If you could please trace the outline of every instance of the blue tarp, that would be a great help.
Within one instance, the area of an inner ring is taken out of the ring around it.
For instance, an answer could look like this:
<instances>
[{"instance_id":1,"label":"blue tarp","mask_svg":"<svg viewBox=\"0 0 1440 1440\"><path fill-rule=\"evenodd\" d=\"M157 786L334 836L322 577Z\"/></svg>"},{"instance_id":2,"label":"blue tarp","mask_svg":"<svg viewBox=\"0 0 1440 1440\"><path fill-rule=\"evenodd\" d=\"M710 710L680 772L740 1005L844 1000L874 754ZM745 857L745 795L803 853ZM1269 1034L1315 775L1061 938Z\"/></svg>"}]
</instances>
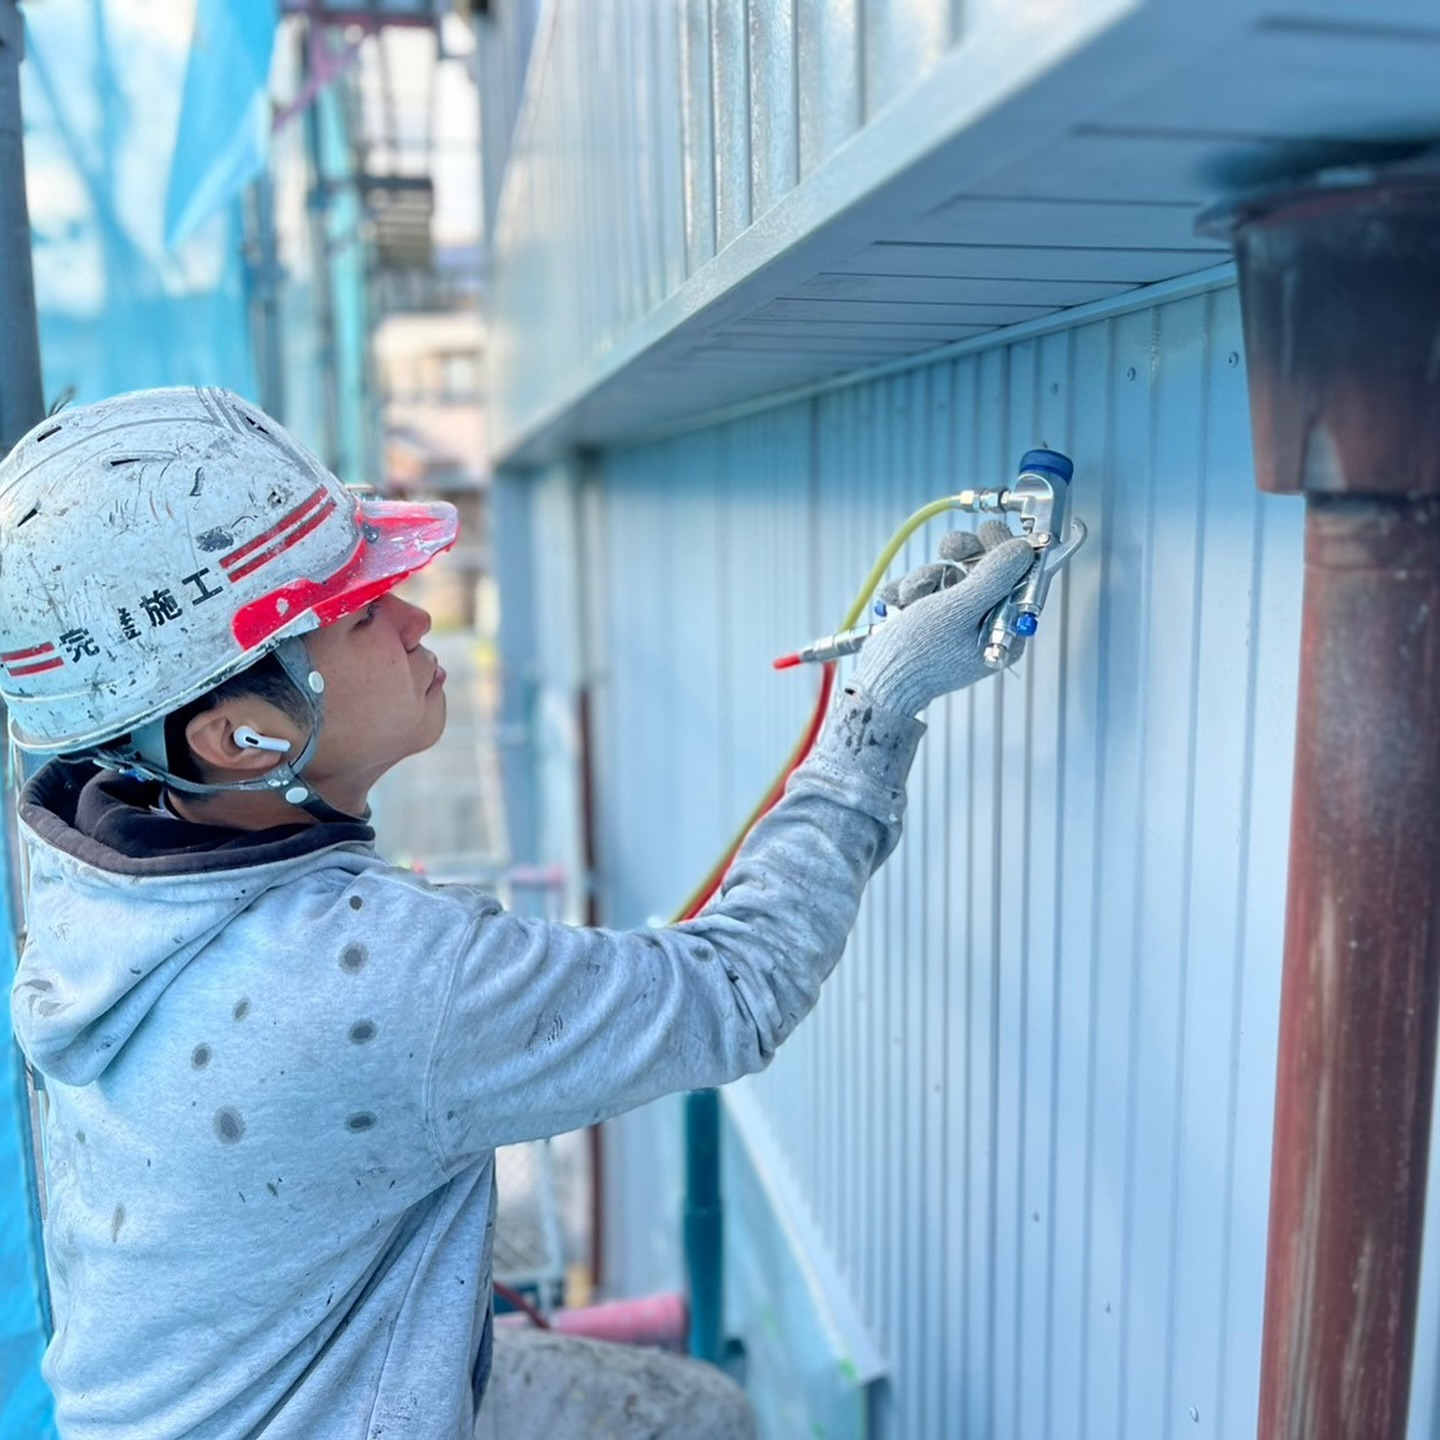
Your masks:
<instances>
[{"instance_id":1,"label":"blue tarp","mask_svg":"<svg viewBox=\"0 0 1440 1440\"><path fill-rule=\"evenodd\" d=\"M165 242L172 248L182 243L209 217L225 208L265 169L271 120L268 84L279 12L274 0L199 0L166 199Z\"/></svg>"},{"instance_id":2,"label":"blue tarp","mask_svg":"<svg viewBox=\"0 0 1440 1440\"><path fill-rule=\"evenodd\" d=\"M211 215L172 253L165 244L165 205L192 32L186 8L137 7L108 0L52 0L26 9L27 55L22 71L27 177L45 389L51 403L69 393L82 402L125 390L174 383L223 384L253 394L254 372L247 322L240 225L233 204Z\"/></svg>"},{"instance_id":3,"label":"blue tarp","mask_svg":"<svg viewBox=\"0 0 1440 1440\"><path fill-rule=\"evenodd\" d=\"M39 1247L26 1190L26 1151L28 1136L24 1122L25 1093L18 1051L12 1041L7 1003L0 1012L0 1435L11 1440L44 1440L53 1435L50 1398L38 1372L45 1341L40 1300ZM9 925L0 927L0 975L13 974L15 955ZM0 845L0 893L9 893L7 846Z\"/></svg>"}]
</instances>

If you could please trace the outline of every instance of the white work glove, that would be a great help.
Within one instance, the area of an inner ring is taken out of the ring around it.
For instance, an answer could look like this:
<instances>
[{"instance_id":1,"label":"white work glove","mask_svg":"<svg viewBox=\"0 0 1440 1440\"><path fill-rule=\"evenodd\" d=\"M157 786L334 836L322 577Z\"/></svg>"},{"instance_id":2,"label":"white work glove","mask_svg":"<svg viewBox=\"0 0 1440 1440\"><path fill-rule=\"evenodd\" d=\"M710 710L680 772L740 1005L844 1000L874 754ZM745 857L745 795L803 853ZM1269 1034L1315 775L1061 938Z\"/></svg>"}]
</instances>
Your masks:
<instances>
[{"instance_id":1,"label":"white work glove","mask_svg":"<svg viewBox=\"0 0 1440 1440\"><path fill-rule=\"evenodd\" d=\"M982 626L993 609L1016 587L1034 562L1035 552L1027 540L1015 537L1003 522L992 519L978 532L949 532L940 543L941 563L929 563L877 592L890 616L872 631L861 652L852 683L880 707L914 716L939 696L967 686L993 672L983 660ZM1019 656L1024 642L1016 639L1009 654L1012 661Z\"/></svg>"}]
</instances>

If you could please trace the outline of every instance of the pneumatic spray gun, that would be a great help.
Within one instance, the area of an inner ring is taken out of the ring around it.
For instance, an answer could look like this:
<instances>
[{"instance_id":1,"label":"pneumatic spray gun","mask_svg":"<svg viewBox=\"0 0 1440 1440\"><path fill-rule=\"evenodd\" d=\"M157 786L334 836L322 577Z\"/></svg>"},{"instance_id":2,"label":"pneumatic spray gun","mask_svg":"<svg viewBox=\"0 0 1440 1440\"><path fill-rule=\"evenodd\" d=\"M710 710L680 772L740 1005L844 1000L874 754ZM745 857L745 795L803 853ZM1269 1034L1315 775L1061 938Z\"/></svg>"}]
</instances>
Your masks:
<instances>
[{"instance_id":1,"label":"pneumatic spray gun","mask_svg":"<svg viewBox=\"0 0 1440 1440\"><path fill-rule=\"evenodd\" d=\"M892 555L910 532L940 510L951 509L1007 520L1018 515L1021 531L1036 552L1036 561L1021 584L988 615L981 634L985 664L995 669L1008 668L1015 641L1035 635L1054 575L1086 539L1086 526L1070 514L1070 485L1074 466L1067 456L1049 449L1034 449L1023 454L1015 483L1004 489L968 489L918 511L893 539L886 555ZM833 660L859 651L875 626L868 624L825 636L774 662L775 668Z\"/></svg>"},{"instance_id":2,"label":"pneumatic spray gun","mask_svg":"<svg viewBox=\"0 0 1440 1440\"><path fill-rule=\"evenodd\" d=\"M1015 484L1004 490L964 490L957 496L955 508L972 513L1001 516L1018 515L1022 532L1037 553L1037 560L1019 587L995 609L988 621L984 642L984 661L993 668L1006 668L1014 640L1035 635L1053 576L1083 542L1087 532L1083 523L1070 515L1070 485L1074 467L1068 457L1051 449L1034 449L1023 455Z\"/></svg>"}]
</instances>

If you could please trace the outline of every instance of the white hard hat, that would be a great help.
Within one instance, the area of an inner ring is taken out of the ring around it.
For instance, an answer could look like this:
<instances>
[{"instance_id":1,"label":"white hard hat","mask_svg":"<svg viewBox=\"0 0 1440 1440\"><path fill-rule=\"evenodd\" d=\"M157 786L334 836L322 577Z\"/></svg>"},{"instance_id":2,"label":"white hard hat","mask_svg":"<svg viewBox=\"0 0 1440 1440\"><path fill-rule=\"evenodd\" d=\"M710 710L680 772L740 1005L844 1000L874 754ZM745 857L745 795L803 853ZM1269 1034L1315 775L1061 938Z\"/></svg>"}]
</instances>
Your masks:
<instances>
[{"instance_id":1,"label":"white hard hat","mask_svg":"<svg viewBox=\"0 0 1440 1440\"><path fill-rule=\"evenodd\" d=\"M288 639L362 608L454 542L458 519L453 505L362 501L271 418L227 390L186 388L137 392L59 413L35 427L0 464L0 688L18 744L43 754L85 750L136 729L184 705Z\"/></svg>"}]
</instances>

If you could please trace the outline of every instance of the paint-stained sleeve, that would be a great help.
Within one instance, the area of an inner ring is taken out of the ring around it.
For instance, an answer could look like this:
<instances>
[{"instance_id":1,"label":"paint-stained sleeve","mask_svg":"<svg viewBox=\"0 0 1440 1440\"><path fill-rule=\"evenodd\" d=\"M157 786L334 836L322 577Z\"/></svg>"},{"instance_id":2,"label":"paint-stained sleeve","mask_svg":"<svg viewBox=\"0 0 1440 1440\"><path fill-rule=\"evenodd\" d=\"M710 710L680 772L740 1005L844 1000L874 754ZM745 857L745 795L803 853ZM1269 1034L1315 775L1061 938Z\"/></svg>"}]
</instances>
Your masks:
<instances>
[{"instance_id":1,"label":"paint-stained sleeve","mask_svg":"<svg viewBox=\"0 0 1440 1440\"><path fill-rule=\"evenodd\" d=\"M876 708L860 694L840 694L813 755L793 776L780 804L754 828L726 877L722 891L700 917L685 924L625 932L574 928L499 912L478 916L455 966L427 1077L427 1106L434 1142L445 1164L456 1164L485 1148L579 1128L677 1090L715 1086L763 1068L817 999L820 987L841 954L866 883L899 840L905 781L924 727L918 720Z\"/></svg>"}]
</instances>

